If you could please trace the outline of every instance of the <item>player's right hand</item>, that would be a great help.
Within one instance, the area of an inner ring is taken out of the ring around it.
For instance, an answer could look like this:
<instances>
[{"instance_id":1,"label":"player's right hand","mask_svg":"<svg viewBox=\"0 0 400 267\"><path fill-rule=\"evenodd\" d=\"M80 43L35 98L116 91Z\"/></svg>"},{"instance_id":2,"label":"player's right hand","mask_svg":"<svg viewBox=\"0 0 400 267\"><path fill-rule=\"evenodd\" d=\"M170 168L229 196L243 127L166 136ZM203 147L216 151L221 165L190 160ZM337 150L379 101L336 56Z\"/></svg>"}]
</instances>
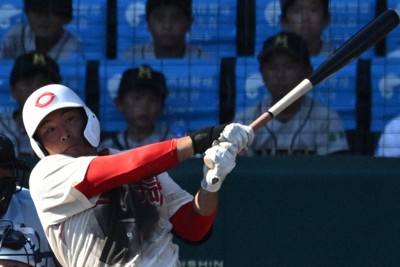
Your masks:
<instances>
[{"instance_id":1,"label":"player's right hand","mask_svg":"<svg viewBox=\"0 0 400 267\"><path fill-rule=\"evenodd\" d=\"M202 188L210 192L217 192L220 188L227 175L232 171L236 164L235 159L237 154L233 154L228 150L235 145L225 142L218 145L216 145L206 150L205 155L207 157L214 162L214 169L209 169L205 164L203 170L203 179L201 183Z\"/></svg>"}]
</instances>

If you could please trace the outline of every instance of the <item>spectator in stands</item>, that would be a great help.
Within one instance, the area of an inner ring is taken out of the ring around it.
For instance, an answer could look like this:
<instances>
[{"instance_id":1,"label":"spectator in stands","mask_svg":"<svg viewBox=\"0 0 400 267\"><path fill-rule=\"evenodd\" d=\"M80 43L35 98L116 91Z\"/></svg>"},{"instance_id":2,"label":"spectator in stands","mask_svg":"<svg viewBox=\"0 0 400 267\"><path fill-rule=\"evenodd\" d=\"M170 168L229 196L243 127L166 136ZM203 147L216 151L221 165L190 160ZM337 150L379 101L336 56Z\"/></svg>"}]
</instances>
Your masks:
<instances>
[{"instance_id":1,"label":"spectator in stands","mask_svg":"<svg viewBox=\"0 0 400 267\"><path fill-rule=\"evenodd\" d=\"M24 0L24 11L27 17L27 23L15 25L6 35L2 41L0 54L0 58L7 59L16 59L19 55L29 53L34 51L46 54L50 57L57 61L67 59L77 55L80 58L84 58L79 42L76 37L66 30L65 26L70 23L73 17L73 13L72 0L60 0L56 1L50 0Z\"/></svg>"},{"instance_id":2,"label":"spectator in stands","mask_svg":"<svg viewBox=\"0 0 400 267\"><path fill-rule=\"evenodd\" d=\"M41 241L40 248L36 242L36 249L47 253L40 266L56 266L52 258L52 254L38 216L33 202L31 198L29 190L20 186L22 177L24 176L18 177L19 171L24 171L27 167L24 163L17 159L15 155L15 149L11 140L5 134L0 134L0 203L0 221L10 223L15 226L19 226L23 225L27 227L32 227L39 235ZM0 267L5 265L2 265L4 259L7 258L5 254L10 252L5 250L6 244L4 235L1 235L0 258ZM0 223L0 230L4 230L2 223Z\"/></svg>"},{"instance_id":3,"label":"spectator in stands","mask_svg":"<svg viewBox=\"0 0 400 267\"><path fill-rule=\"evenodd\" d=\"M248 156L259 155L292 154L311 154L324 155L348 151L348 146L343 124L338 114L307 96L303 96L288 107L262 128L256 132L253 144L247 151ZM258 55L259 69L265 85L270 95L254 106L247 108L235 116L235 120L248 125L271 107L303 80L311 75L312 69L307 46L300 36L290 32L281 32L265 40L261 53Z\"/></svg>"},{"instance_id":4,"label":"spectator in stands","mask_svg":"<svg viewBox=\"0 0 400 267\"><path fill-rule=\"evenodd\" d=\"M26 100L33 91L45 85L55 83L61 83L61 77L57 63L46 55L38 53L29 53L19 56L16 60L11 71L9 79L11 94L17 104L17 108L13 112L1 114L0 117L0 132L4 133L12 140L15 145L16 152L19 157L36 157L32 149L22 121L22 109Z\"/></svg>"},{"instance_id":5,"label":"spectator in stands","mask_svg":"<svg viewBox=\"0 0 400 267\"><path fill-rule=\"evenodd\" d=\"M386 157L400 157L400 116L397 116L387 123L379 139L376 151L375 152L375 156Z\"/></svg>"},{"instance_id":6,"label":"spectator in stands","mask_svg":"<svg viewBox=\"0 0 400 267\"><path fill-rule=\"evenodd\" d=\"M129 69L124 72L118 90L118 94L115 100L115 104L118 109L123 115L127 123L127 128L113 136L103 141L100 145L101 148L112 147L120 150L124 150L170 139L174 137L168 125L161 125L159 121L164 109L164 103L167 93L166 81L163 74L152 69L147 65L143 65L138 68Z\"/></svg>"},{"instance_id":7,"label":"spectator in stands","mask_svg":"<svg viewBox=\"0 0 400 267\"><path fill-rule=\"evenodd\" d=\"M329 0L281 0L281 23L284 30L293 32L299 35L304 39L308 46L309 52L311 56L319 56L317 55L328 56L336 49L328 42L321 38L323 31L330 23Z\"/></svg>"},{"instance_id":8,"label":"spectator in stands","mask_svg":"<svg viewBox=\"0 0 400 267\"><path fill-rule=\"evenodd\" d=\"M146 19L147 27L152 37L152 41L148 43L136 45L124 52L123 59L138 59L161 58L209 58L212 56L200 48L191 44L186 41L186 34L190 32L193 21L192 10L192 0L147 0L146 7Z\"/></svg>"}]
</instances>

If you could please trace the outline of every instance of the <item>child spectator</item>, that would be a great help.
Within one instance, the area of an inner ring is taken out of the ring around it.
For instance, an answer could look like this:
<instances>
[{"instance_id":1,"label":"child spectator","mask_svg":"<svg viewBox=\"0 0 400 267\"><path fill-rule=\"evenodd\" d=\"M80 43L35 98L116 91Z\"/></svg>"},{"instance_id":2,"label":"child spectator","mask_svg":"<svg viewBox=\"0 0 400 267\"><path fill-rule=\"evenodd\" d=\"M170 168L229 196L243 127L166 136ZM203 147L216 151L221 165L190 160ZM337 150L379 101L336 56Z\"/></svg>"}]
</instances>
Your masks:
<instances>
[{"instance_id":1,"label":"child spectator","mask_svg":"<svg viewBox=\"0 0 400 267\"><path fill-rule=\"evenodd\" d=\"M281 0L281 23L284 30L293 32L301 36L307 44L311 56L316 56L320 55L324 56L328 56L336 49L328 42L324 41L321 37L324 29L330 24L329 0Z\"/></svg>"},{"instance_id":2,"label":"child spectator","mask_svg":"<svg viewBox=\"0 0 400 267\"><path fill-rule=\"evenodd\" d=\"M33 156L36 158L32 149L22 121L22 109L26 100L33 91L45 85L61 82L61 76L59 72L59 68L57 63L46 55L38 53L30 53L21 55L17 58L11 71L9 79L11 94L17 103L17 108L13 112L1 114L0 117L0 132L4 133L12 140L15 146L18 157L29 157Z\"/></svg>"},{"instance_id":3,"label":"child spectator","mask_svg":"<svg viewBox=\"0 0 400 267\"><path fill-rule=\"evenodd\" d=\"M248 151L248 155L304 154L311 154L324 155L348 151L348 146L344 129L342 122L338 114L307 96L303 96L289 106L263 127L255 133L254 142ZM289 32L282 32L265 40L261 53L258 55L259 67L264 84L270 95L255 105L247 108L236 116L235 120L248 125L271 107L303 80L311 75L312 69L307 46L300 36Z\"/></svg>"},{"instance_id":4,"label":"child spectator","mask_svg":"<svg viewBox=\"0 0 400 267\"><path fill-rule=\"evenodd\" d=\"M24 0L24 11L27 17L27 23L15 25L6 35L2 41L0 54L0 58L7 59L16 59L19 55L34 52L39 52L47 55L57 61L67 59L76 56L84 58L79 42L76 37L66 30L65 26L70 23L73 17L73 13L72 0Z\"/></svg>"},{"instance_id":5,"label":"child spectator","mask_svg":"<svg viewBox=\"0 0 400 267\"><path fill-rule=\"evenodd\" d=\"M164 109L164 104L167 94L166 81L164 75L160 72L155 71L147 65L143 65L138 68L129 69L124 72L118 90L118 94L115 100L115 104L118 109L123 115L127 123L127 128L116 135L105 140L101 143L100 147L112 147L120 150L124 150L170 139L174 137L167 125L161 125L159 121Z\"/></svg>"},{"instance_id":6,"label":"child spectator","mask_svg":"<svg viewBox=\"0 0 400 267\"><path fill-rule=\"evenodd\" d=\"M212 56L205 52L200 48L191 44L186 41L186 34L190 32L193 21L192 10L192 0L147 0L146 7L146 19L147 27L152 37L152 41L148 43L136 45L132 47L123 53L123 59L139 59L162 58L208 58Z\"/></svg>"}]
</instances>

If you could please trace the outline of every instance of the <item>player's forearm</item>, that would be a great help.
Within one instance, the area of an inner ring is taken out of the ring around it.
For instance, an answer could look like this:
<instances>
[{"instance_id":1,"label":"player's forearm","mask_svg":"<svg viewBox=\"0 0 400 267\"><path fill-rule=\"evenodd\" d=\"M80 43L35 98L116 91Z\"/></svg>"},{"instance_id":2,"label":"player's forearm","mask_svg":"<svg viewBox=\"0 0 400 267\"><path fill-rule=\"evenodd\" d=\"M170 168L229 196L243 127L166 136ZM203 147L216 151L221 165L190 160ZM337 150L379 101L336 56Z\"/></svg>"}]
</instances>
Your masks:
<instances>
[{"instance_id":1,"label":"player's forearm","mask_svg":"<svg viewBox=\"0 0 400 267\"><path fill-rule=\"evenodd\" d=\"M189 136L185 136L187 137L184 137L177 139L176 147L178 160L181 162L193 156L194 155L193 144L191 139Z\"/></svg>"},{"instance_id":2,"label":"player's forearm","mask_svg":"<svg viewBox=\"0 0 400 267\"><path fill-rule=\"evenodd\" d=\"M203 216L208 216L212 214L216 211L218 203L218 193L216 192L211 192L207 191L202 188L200 188L200 189L195 196L194 200L193 201L194 208L197 213Z\"/></svg>"}]
</instances>

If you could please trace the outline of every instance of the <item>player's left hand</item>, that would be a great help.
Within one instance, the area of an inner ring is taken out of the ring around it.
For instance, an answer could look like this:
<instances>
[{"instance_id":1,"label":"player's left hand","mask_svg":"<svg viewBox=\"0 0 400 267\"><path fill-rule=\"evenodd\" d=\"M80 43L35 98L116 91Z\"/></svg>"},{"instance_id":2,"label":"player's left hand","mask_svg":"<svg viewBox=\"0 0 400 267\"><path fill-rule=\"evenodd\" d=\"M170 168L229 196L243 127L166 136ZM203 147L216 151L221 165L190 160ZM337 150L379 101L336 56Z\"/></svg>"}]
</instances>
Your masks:
<instances>
[{"instance_id":1,"label":"player's left hand","mask_svg":"<svg viewBox=\"0 0 400 267\"><path fill-rule=\"evenodd\" d=\"M233 144L229 149L232 154L236 156L240 151L249 146L250 146L254 139L254 133L253 129L249 126L237 123L230 123L225 127L217 141L214 142L214 145L226 142Z\"/></svg>"},{"instance_id":2,"label":"player's left hand","mask_svg":"<svg viewBox=\"0 0 400 267\"><path fill-rule=\"evenodd\" d=\"M202 188L210 192L217 192L220 188L227 175L232 171L236 164L235 159L237 154L232 154L228 149L233 146L232 144L225 142L218 145L216 145L206 150L205 156L211 159L215 164L213 169L209 169L206 165L204 165L203 172L203 179L201 183Z\"/></svg>"}]
</instances>

